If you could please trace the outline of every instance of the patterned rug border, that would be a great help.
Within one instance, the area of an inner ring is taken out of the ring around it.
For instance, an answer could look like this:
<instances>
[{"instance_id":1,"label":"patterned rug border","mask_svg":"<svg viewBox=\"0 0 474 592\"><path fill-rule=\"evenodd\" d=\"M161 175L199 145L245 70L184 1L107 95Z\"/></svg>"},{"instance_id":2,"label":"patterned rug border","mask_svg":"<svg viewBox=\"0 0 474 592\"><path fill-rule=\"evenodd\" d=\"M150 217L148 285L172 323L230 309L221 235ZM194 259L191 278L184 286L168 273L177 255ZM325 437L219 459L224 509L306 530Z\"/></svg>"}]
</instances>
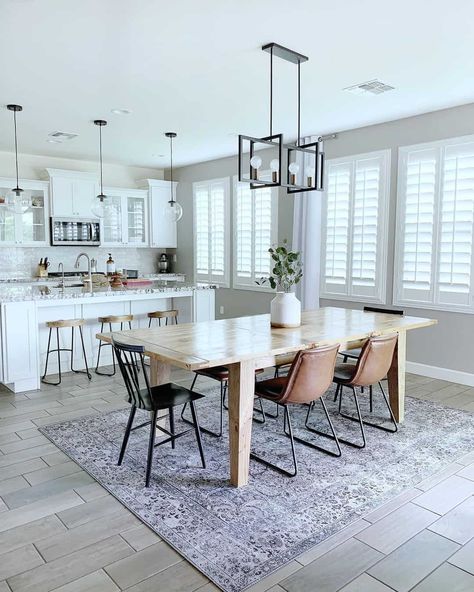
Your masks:
<instances>
[{"instance_id":1,"label":"patterned rug border","mask_svg":"<svg viewBox=\"0 0 474 592\"><path fill-rule=\"evenodd\" d=\"M55 422L37 429L60 450L75 462L128 510L144 524L157 534L178 553L217 586L226 592L242 592L283 567L299 556L363 517L368 513L380 507L428 477L436 475L448 464L468 454L469 450L447 461L440 461L440 466L432 473L423 476L412 485L400 484L375 500L370 500L356 510L349 511L346 516L347 520L333 522L325 528L309 536L294 546L289 548L282 554L265 561L260 572L255 571L251 577L246 579L245 583L240 581L241 577L232 579L200 551L165 524L161 524L159 530L140 514L140 509L134 509L133 500L126 500L124 496L115 491L105 482L100 467L89 468L76 452L58 442L54 435L50 435L49 431L60 426L79 429L80 422L88 418L113 416L128 411L126 407L122 409L95 413L87 413L80 417L71 420ZM432 405L434 410L447 410L467 416L474 416L474 412L446 407L439 403L406 396L414 401ZM166 480L167 485L183 497L183 490ZM214 387L201 391L208 394L216 390ZM135 468L127 468L135 472Z\"/></svg>"}]
</instances>

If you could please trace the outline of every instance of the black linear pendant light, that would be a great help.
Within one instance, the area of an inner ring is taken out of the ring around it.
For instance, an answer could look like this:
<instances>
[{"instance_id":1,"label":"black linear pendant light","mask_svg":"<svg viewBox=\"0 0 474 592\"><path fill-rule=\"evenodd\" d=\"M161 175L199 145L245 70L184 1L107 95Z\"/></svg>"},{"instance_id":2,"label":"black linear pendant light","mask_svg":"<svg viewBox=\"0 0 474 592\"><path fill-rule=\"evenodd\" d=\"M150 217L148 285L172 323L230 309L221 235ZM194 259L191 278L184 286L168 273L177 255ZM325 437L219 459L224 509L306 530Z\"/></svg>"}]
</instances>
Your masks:
<instances>
[{"instance_id":1,"label":"black linear pendant light","mask_svg":"<svg viewBox=\"0 0 474 592\"><path fill-rule=\"evenodd\" d=\"M103 188L103 169L102 146L102 128L107 125L107 121L98 119L94 120L94 124L99 127L99 151L100 173L100 193L94 199L93 204L91 208L92 213L97 217L102 218L106 215L108 210L113 207L107 202L107 197L104 193Z\"/></svg>"},{"instance_id":2,"label":"black linear pendant light","mask_svg":"<svg viewBox=\"0 0 474 592\"><path fill-rule=\"evenodd\" d=\"M7 194L5 202L8 209L20 213L26 211L31 205L31 198L30 194L19 187L19 176L18 153L18 147L17 124L16 117L17 113L22 111L23 107L21 105L13 104L8 104L7 109L13 112L14 128L15 161L16 169L16 186Z\"/></svg>"},{"instance_id":3,"label":"black linear pendant light","mask_svg":"<svg viewBox=\"0 0 474 592\"><path fill-rule=\"evenodd\" d=\"M173 171L173 139L177 137L177 132L166 132L165 135L170 141L170 199L167 203L164 210L164 216L171 221L177 222L182 218L183 212L182 206L176 201L174 194Z\"/></svg>"},{"instance_id":4,"label":"black linear pendant light","mask_svg":"<svg viewBox=\"0 0 474 592\"><path fill-rule=\"evenodd\" d=\"M253 137L239 134L238 173L239 181L249 183L252 189L280 186L286 187L288 193L315 191L323 191L323 175L324 155L321 141L302 145L300 136L301 90L301 77L300 68L301 64L308 61L308 57L275 43L270 43L262 46L262 50L270 54L270 118L269 135L264 137ZM274 55L297 66L298 78L297 125L297 140L295 144L283 145L283 134L273 134L273 61ZM258 152L264 148L268 149L270 154L268 166L270 174L265 174L264 158ZM285 180L283 179L282 170L286 168Z\"/></svg>"}]
</instances>

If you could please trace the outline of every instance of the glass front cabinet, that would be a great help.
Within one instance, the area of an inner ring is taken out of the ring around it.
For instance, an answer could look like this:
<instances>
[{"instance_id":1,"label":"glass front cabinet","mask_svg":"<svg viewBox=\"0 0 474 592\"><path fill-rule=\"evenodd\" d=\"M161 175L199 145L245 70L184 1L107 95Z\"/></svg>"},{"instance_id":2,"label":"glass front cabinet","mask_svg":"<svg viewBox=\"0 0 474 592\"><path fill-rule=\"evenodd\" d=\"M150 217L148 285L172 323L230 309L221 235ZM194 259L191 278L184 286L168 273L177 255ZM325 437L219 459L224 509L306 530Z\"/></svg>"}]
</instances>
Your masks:
<instances>
[{"instance_id":1,"label":"glass front cabinet","mask_svg":"<svg viewBox=\"0 0 474 592\"><path fill-rule=\"evenodd\" d=\"M125 245L139 247L146 247L148 244L148 192L144 190L128 189L104 188L104 192L107 196L108 203L102 223L102 246L121 246Z\"/></svg>"},{"instance_id":2,"label":"glass front cabinet","mask_svg":"<svg viewBox=\"0 0 474 592\"><path fill-rule=\"evenodd\" d=\"M20 186L24 191L25 202L13 210L9 209L6 204L7 196L16 185L15 179L0 178L0 245L44 246L49 244L48 227L49 213L49 182L20 180Z\"/></svg>"}]
</instances>

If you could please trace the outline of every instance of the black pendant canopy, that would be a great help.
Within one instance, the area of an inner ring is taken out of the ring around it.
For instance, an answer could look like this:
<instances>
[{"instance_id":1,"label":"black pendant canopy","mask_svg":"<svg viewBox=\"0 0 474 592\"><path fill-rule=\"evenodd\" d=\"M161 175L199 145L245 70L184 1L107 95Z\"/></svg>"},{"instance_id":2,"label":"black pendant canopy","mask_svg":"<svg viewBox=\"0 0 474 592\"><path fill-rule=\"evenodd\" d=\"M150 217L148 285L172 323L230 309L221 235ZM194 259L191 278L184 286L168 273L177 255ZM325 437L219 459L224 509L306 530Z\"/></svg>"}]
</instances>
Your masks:
<instances>
[{"instance_id":1,"label":"black pendant canopy","mask_svg":"<svg viewBox=\"0 0 474 592\"><path fill-rule=\"evenodd\" d=\"M262 46L262 50L270 54L270 98L269 121L269 135L260 138L239 134L238 173L239 182L248 182L253 189L282 186L287 187L287 193L293 193L323 190L323 177L324 157L321 140L306 144L301 144L301 64L308 61L308 57L304 55L275 43L270 43ZM298 92L297 107L297 139L295 144L283 145L283 134L273 134L273 60L274 56L297 65L297 88ZM258 153L259 149L273 149L268 166L271 174L261 173L263 159ZM285 180L282 175L283 165L286 169Z\"/></svg>"},{"instance_id":2,"label":"black pendant canopy","mask_svg":"<svg viewBox=\"0 0 474 592\"><path fill-rule=\"evenodd\" d=\"M15 155L16 171L16 187L12 190L18 198L24 190L19 187L19 177L18 154L18 148L17 129L16 114L24 109L21 105L13 104L8 104L7 109L13 112L14 126Z\"/></svg>"}]
</instances>

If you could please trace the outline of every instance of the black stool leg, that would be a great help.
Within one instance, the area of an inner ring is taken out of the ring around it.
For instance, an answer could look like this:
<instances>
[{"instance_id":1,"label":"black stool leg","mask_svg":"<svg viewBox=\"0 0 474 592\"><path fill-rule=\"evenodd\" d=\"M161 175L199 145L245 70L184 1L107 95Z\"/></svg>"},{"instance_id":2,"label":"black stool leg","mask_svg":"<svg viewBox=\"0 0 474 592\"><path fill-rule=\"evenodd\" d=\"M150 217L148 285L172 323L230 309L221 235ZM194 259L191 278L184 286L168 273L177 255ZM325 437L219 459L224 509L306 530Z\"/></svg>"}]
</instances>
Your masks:
<instances>
[{"instance_id":1,"label":"black stool leg","mask_svg":"<svg viewBox=\"0 0 474 592\"><path fill-rule=\"evenodd\" d=\"M46 378L49 360L51 339L52 335L53 328L51 327L50 326L49 332L47 349L47 353L45 363L45 368L43 376L41 377L41 381L46 384L48 384L56 386L60 384L61 382L61 374L59 374L59 378L60 378L59 382L52 382L45 379ZM58 357L60 356L60 352L58 352ZM59 340L58 342L58 350L59 348ZM60 371L60 365L59 367L59 373Z\"/></svg>"},{"instance_id":2,"label":"black stool leg","mask_svg":"<svg viewBox=\"0 0 474 592\"><path fill-rule=\"evenodd\" d=\"M79 326L80 337L84 359L85 366L88 379L91 381L92 377L89 371L87 360L87 358L83 336L82 326Z\"/></svg>"},{"instance_id":3,"label":"black stool leg","mask_svg":"<svg viewBox=\"0 0 474 592\"><path fill-rule=\"evenodd\" d=\"M149 442L147 458L147 465L146 472L145 487L149 487L153 459L154 445L155 441L156 427L157 417L158 411L152 411L152 418L150 426Z\"/></svg>"},{"instance_id":4,"label":"black stool leg","mask_svg":"<svg viewBox=\"0 0 474 592\"><path fill-rule=\"evenodd\" d=\"M61 383L62 379L61 368L61 366L60 353L61 355L60 348L59 328L57 327L56 326L57 345L58 365L59 380L57 384L58 385Z\"/></svg>"},{"instance_id":5,"label":"black stool leg","mask_svg":"<svg viewBox=\"0 0 474 592\"><path fill-rule=\"evenodd\" d=\"M197 414L194 401L191 401L190 404L191 411L195 429L196 438L201 458L203 468L206 468L206 463L202 444L201 433L198 421Z\"/></svg>"},{"instance_id":6,"label":"black stool leg","mask_svg":"<svg viewBox=\"0 0 474 592\"><path fill-rule=\"evenodd\" d=\"M119 456L118 463L119 467L122 463L123 459L125 453L129 438L136 410L136 406L134 404L131 408L122 444Z\"/></svg>"}]
</instances>

